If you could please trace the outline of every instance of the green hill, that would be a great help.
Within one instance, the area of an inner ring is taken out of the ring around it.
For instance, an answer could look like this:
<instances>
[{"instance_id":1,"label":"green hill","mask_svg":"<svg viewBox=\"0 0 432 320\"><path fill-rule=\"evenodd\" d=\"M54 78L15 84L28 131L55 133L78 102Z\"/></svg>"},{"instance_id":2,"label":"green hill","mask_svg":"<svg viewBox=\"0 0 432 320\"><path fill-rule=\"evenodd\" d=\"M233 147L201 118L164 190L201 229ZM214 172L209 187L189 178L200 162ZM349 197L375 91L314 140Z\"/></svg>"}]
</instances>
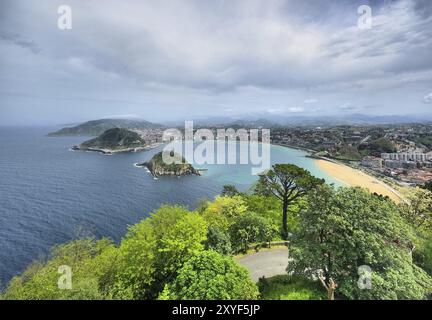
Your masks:
<instances>
[{"instance_id":1,"label":"green hill","mask_svg":"<svg viewBox=\"0 0 432 320\"><path fill-rule=\"evenodd\" d=\"M107 130L98 137L84 142L75 149L96 149L113 151L117 151L144 147L146 143L144 139L137 133L127 129L119 128L113 128Z\"/></svg>"},{"instance_id":2,"label":"green hill","mask_svg":"<svg viewBox=\"0 0 432 320\"><path fill-rule=\"evenodd\" d=\"M117 119L103 119L97 120L89 121L79 125L72 127L66 127L59 130L55 132L50 133L49 136L98 136L100 135L109 129L118 128L133 130L158 129L161 129L163 126L143 120Z\"/></svg>"}]
</instances>

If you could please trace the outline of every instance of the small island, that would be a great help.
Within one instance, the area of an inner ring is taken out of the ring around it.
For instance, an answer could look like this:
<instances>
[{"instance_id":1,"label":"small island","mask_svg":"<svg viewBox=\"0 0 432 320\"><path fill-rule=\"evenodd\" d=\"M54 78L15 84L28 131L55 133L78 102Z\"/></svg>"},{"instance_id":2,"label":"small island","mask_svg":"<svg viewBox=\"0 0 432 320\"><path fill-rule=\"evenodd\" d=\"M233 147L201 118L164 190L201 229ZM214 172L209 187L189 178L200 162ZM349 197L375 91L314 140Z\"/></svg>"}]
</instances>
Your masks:
<instances>
[{"instance_id":1,"label":"small island","mask_svg":"<svg viewBox=\"0 0 432 320\"><path fill-rule=\"evenodd\" d=\"M138 167L146 167L156 179L160 176L171 176L194 175L201 175L199 171L186 161L184 157L181 156L176 153L171 153L170 157L176 160L174 163L168 164L163 161L163 152L158 152L150 161L141 164L137 164Z\"/></svg>"},{"instance_id":2,"label":"small island","mask_svg":"<svg viewBox=\"0 0 432 320\"><path fill-rule=\"evenodd\" d=\"M73 146L72 149L75 150L92 151L99 152L105 154L110 154L124 152L135 152L142 151L148 148L146 141L137 133L133 131L127 129L121 128L113 128L107 130L97 137L93 139L86 141L79 145Z\"/></svg>"}]
</instances>

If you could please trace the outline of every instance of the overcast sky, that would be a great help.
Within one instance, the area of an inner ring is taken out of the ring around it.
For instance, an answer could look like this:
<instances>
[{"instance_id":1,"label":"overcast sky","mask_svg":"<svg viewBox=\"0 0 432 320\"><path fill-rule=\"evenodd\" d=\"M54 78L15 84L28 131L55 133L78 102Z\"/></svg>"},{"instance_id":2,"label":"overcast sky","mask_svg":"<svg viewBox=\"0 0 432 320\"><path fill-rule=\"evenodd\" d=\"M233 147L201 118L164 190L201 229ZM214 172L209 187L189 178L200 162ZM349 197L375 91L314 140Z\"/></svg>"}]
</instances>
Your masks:
<instances>
[{"instance_id":1,"label":"overcast sky","mask_svg":"<svg viewBox=\"0 0 432 320\"><path fill-rule=\"evenodd\" d=\"M216 116L232 116L253 113L309 115L324 115L358 113L371 114L431 114L432 103L432 0L373 1L361 0L305 0L301 1L263 0L147 0L141 1L115 0L64 0L58 1L0 0L0 125L23 124L61 124L105 117L135 116L154 121ZM72 30L60 30L57 26L58 6L66 3L72 8ZM364 4L372 7L372 29L359 29L357 8Z\"/></svg>"}]
</instances>

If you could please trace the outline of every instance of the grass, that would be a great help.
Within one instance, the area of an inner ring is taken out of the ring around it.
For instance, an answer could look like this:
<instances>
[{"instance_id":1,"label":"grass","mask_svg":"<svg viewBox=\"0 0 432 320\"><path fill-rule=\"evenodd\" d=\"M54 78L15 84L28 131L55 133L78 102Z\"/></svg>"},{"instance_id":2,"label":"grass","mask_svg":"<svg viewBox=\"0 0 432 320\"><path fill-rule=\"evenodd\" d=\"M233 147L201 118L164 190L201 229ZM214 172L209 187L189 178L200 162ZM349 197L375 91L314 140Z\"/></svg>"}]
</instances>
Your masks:
<instances>
[{"instance_id":1,"label":"grass","mask_svg":"<svg viewBox=\"0 0 432 320\"><path fill-rule=\"evenodd\" d=\"M286 275L279 275L270 278L260 279L258 285L261 295L261 299L266 300L324 300L327 298L324 289L322 289L319 283L302 277Z\"/></svg>"},{"instance_id":2,"label":"grass","mask_svg":"<svg viewBox=\"0 0 432 320\"><path fill-rule=\"evenodd\" d=\"M252 245L253 246L246 251L248 252L239 252L235 253L234 258L237 259L238 259L244 256L257 253L258 252L266 251L270 251L274 249L282 248L286 248L286 246L284 245L273 245L270 247L260 246L258 250L254 249L256 248L251 248L254 246Z\"/></svg>"}]
</instances>

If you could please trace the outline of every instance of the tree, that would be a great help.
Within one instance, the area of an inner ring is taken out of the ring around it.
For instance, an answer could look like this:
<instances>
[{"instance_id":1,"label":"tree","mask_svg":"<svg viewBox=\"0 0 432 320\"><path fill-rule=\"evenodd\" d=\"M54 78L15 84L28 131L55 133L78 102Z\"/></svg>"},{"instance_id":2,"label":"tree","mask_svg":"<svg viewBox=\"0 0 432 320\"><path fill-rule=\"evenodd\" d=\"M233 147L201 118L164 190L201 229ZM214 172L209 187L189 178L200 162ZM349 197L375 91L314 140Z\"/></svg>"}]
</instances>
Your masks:
<instances>
[{"instance_id":1,"label":"tree","mask_svg":"<svg viewBox=\"0 0 432 320\"><path fill-rule=\"evenodd\" d=\"M419 242L414 252L413 253L413 259L415 263L423 269L430 275L432 276L432 236L427 234L426 236L420 237Z\"/></svg>"},{"instance_id":2,"label":"tree","mask_svg":"<svg viewBox=\"0 0 432 320\"><path fill-rule=\"evenodd\" d=\"M308 208L299 216L300 230L291 240L290 255L291 260L288 266L288 271L293 274L311 277L318 277L322 275L325 287L329 290L329 294L337 288L337 293L351 299L425 299L432 291L432 278L420 268L413 263L411 255L413 239L411 229L400 216L397 205L390 201L373 196L367 191L357 188L341 188L335 191L330 186L322 186L308 196ZM371 273L363 276L358 273L365 268L370 268ZM363 280L371 285L366 287L358 282Z\"/></svg>"},{"instance_id":3,"label":"tree","mask_svg":"<svg viewBox=\"0 0 432 320\"><path fill-rule=\"evenodd\" d=\"M432 192L425 188L415 188L407 197L407 203L402 203L400 206L400 210L402 215L405 219L414 229L417 236L417 240L413 249L413 258L416 264L418 265L430 274L432 274Z\"/></svg>"},{"instance_id":4,"label":"tree","mask_svg":"<svg viewBox=\"0 0 432 320\"><path fill-rule=\"evenodd\" d=\"M187 261L179 271L178 275L174 281L167 285L159 297L161 299L184 300L249 300L258 298L258 289L255 283L251 279L247 270L234 261L232 257L224 256L214 251L209 250L200 252Z\"/></svg>"},{"instance_id":5,"label":"tree","mask_svg":"<svg viewBox=\"0 0 432 320\"><path fill-rule=\"evenodd\" d=\"M144 220L129 228L125 238L120 242L118 263L119 267L119 271L116 276L116 282L112 292L113 297L117 299L144 299L151 296L150 288L154 280L153 276L155 272L156 236L153 228L148 220Z\"/></svg>"},{"instance_id":6,"label":"tree","mask_svg":"<svg viewBox=\"0 0 432 320\"><path fill-rule=\"evenodd\" d=\"M417 188L409 194L407 198L409 202L401 204L401 213L410 224L417 228L423 227L432 231L432 192L426 189Z\"/></svg>"},{"instance_id":7,"label":"tree","mask_svg":"<svg viewBox=\"0 0 432 320\"><path fill-rule=\"evenodd\" d=\"M234 222L237 217L243 214L247 211L247 206L245 200L240 196L229 197L225 197L217 196L214 201L208 204L202 215L207 222L209 226L215 227L227 232L230 226Z\"/></svg>"},{"instance_id":8,"label":"tree","mask_svg":"<svg viewBox=\"0 0 432 320\"><path fill-rule=\"evenodd\" d=\"M396 152L396 147L393 142L388 139L384 137L382 137L371 141L369 144L365 145L360 145L359 147L361 151L365 148L366 153L370 155L377 156L377 157L381 156L381 153L389 153Z\"/></svg>"},{"instance_id":9,"label":"tree","mask_svg":"<svg viewBox=\"0 0 432 320\"><path fill-rule=\"evenodd\" d=\"M174 279L184 262L197 252L204 249L203 243L206 239L207 225L201 216L182 207L165 205L160 208L148 218L131 227L125 238L121 243L119 250L120 251L119 270L114 295L117 298L140 299L152 299L156 298L166 283Z\"/></svg>"},{"instance_id":10,"label":"tree","mask_svg":"<svg viewBox=\"0 0 432 320\"><path fill-rule=\"evenodd\" d=\"M207 239L205 243L205 246L207 250L211 249L221 254L228 255L232 253L232 248L230 238L228 234L224 231L218 228L212 227L208 227Z\"/></svg>"},{"instance_id":11,"label":"tree","mask_svg":"<svg viewBox=\"0 0 432 320\"><path fill-rule=\"evenodd\" d=\"M255 213L248 213L243 215L236 219L236 222L230 227L231 240L233 247L237 250L242 250L247 253L248 246L253 243L269 242L275 237L276 231L272 224L266 219L260 216Z\"/></svg>"},{"instance_id":12,"label":"tree","mask_svg":"<svg viewBox=\"0 0 432 320\"><path fill-rule=\"evenodd\" d=\"M432 180L431 180L427 182L426 182L422 188L428 190L432 192Z\"/></svg>"},{"instance_id":13,"label":"tree","mask_svg":"<svg viewBox=\"0 0 432 320\"><path fill-rule=\"evenodd\" d=\"M51 250L50 259L45 262L36 262L32 264L24 271L22 275L14 277L9 283L1 299L22 300L52 300L75 299L106 299L105 285L109 286L108 282L104 282L100 277L101 274L112 275L113 262L112 255L115 251L115 247L112 242L106 239L96 240L92 238L85 238L75 240L65 244L56 246ZM59 276L59 267L64 265L68 266L72 272L70 279L72 285L70 289L62 289L58 287ZM100 258L111 256L110 261Z\"/></svg>"},{"instance_id":14,"label":"tree","mask_svg":"<svg viewBox=\"0 0 432 320\"><path fill-rule=\"evenodd\" d=\"M329 278L328 281L322 275L318 275L319 279L322 285L326 290L327 292L327 296L328 300L334 300L334 296L337 286L337 285L332 278Z\"/></svg>"},{"instance_id":15,"label":"tree","mask_svg":"<svg viewBox=\"0 0 432 320\"><path fill-rule=\"evenodd\" d=\"M233 197L239 195L240 195L240 193L234 185L224 185L223 188L221 195L224 196L229 197Z\"/></svg>"},{"instance_id":16,"label":"tree","mask_svg":"<svg viewBox=\"0 0 432 320\"><path fill-rule=\"evenodd\" d=\"M153 299L157 297L167 283L176 278L178 270L193 256L204 249L207 231L207 224L199 213L190 212L181 206L163 206L148 218L129 228L128 232L118 247L107 239L97 240L91 238L79 239L53 248L50 259L45 262L32 263L22 275L11 280L2 298L10 299ZM70 267L72 272L72 289L64 290L57 286L59 277L58 268L64 265Z\"/></svg>"},{"instance_id":17,"label":"tree","mask_svg":"<svg viewBox=\"0 0 432 320\"><path fill-rule=\"evenodd\" d=\"M276 164L269 171L264 174L260 175L259 181L256 187L256 193L266 195L272 195L279 199L282 203L282 237L287 240L288 234L288 223L287 225L288 208L294 201L304 196L319 185L323 184L324 180L312 176L309 171L292 164Z\"/></svg>"},{"instance_id":18,"label":"tree","mask_svg":"<svg viewBox=\"0 0 432 320\"><path fill-rule=\"evenodd\" d=\"M269 196L257 195L256 194L244 196L245 201L249 212L257 212L261 216L269 220L277 229L281 230L282 210L282 206L280 201L279 201L273 196L267 197ZM295 211L299 208L293 205L289 208L293 210L290 211ZM290 226L294 225L296 221L290 220L288 222ZM295 215L290 215L291 218Z\"/></svg>"}]
</instances>

